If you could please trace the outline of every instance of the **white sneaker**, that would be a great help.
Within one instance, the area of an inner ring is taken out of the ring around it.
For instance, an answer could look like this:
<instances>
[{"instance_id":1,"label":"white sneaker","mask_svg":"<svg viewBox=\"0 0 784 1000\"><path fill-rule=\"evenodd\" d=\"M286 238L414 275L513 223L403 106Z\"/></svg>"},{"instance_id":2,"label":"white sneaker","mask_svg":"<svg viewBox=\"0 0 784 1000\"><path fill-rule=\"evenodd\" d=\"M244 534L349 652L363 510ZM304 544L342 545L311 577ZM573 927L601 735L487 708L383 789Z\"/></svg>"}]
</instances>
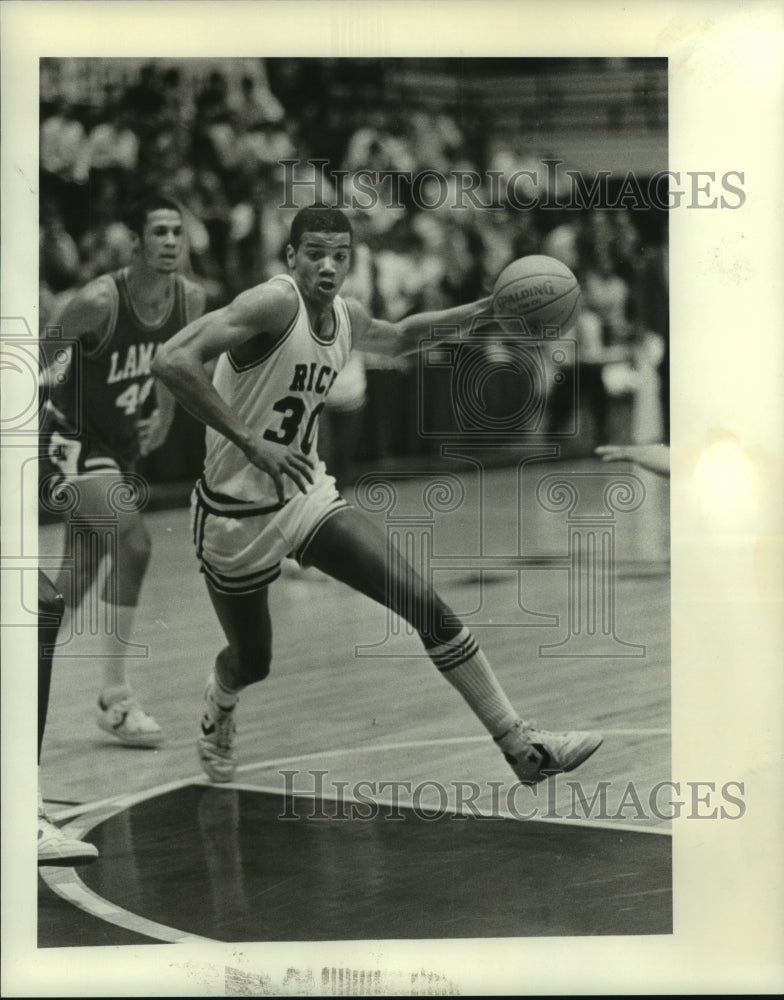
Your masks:
<instances>
[{"instance_id":1,"label":"white sneaker","mask_svg":"<svg viewBox=\"0 0 784 1000\"><path fill-rule=\"evenodd\" d=\"M94 845L71 837L48 819L39 793L38 820L38 866L59 866L68 867L92 862L98 858L99 852Z\"/></svg>"},{"instance_id":2,"label":"white sneaker","mask_svg":"<svg viewBox=\"0 0 784 1000\"><path fill-rule=\"evenodd\" d=\"M152 748L159 746L163 739L161 728L154 718L147 714L136 699L132 695L127 695L106 705L102 697L98 701L97 723L100 728L116 737L123 743L130 746Z\"/></svg>"},{"instance_id":3,"label":"white sneaker","mask_svg":"<svg viewBox=\"0 0 784 1000\"><path fill-rule=\"evenodd\" d=\"M200 732L197 744L198 755L202 768L213 782L228 782L232 780L236 771L238 758L235 747L236 743L236 724L234 716L234 708L227 710L220 707L214 699L212 679L207 684L204 697L205 707L200 726Z\"/></svg>"},{"instance_id":4,"label":"white sneaker","mask_svg":"<svg viewBox=\"0 0 784 1000\"><path fill-rule=\"evenodd\" d=\"M495 740L503 752L506 759L521 782L530 784L540 782L555 774L574 770L592 755L604 741L599 733L579 731L556 733L538 729L535 723L519 721L505 734Z\"/></svg>"}]
</instances>

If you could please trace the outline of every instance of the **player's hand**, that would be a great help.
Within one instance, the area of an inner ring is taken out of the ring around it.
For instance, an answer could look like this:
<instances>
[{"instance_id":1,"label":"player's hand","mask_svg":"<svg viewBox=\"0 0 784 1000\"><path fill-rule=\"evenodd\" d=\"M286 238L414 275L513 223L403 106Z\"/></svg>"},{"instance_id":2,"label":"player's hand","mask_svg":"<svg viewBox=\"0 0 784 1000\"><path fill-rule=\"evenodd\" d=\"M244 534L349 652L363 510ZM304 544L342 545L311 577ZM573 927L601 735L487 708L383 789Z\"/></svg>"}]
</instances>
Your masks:
<instances>
[{"instance_id":1,"label":"player's hand","mask_svg":"<svg viewBox=\"0 0 784 1000\"><path fill-rule=\"evenodd\" d=\"M170 427L162 419L160 411L156 409L146 418L139 419L136 425L137 429L140 455L145 456L161 446L166 439Z\"/></svg>"},{"instance_id":2,"label":"player's hand","mask_svg":"<svg viewBox=\"0 0 784 1000\"><path fill-rule=\"evenodd\" d=\"M624 446L616 445L603 445L595 448L595 454L600 455L603 462L634 460L633 456L630 453L630 449Z\"/></svg>"},{"instance_id":3,"label":"player's hand","mask_svg":"<svg viewBox=\"0 0 784 1000\"><path fill-rule=\"evenodd\" d=\"M313 460L300 451L290 451L286 448L255 437L242 449L249 461L255 466L270 475L274 483L278 498L281 503L285 500L284 476L289 477L304 494L314 481L313 474L315 464Z\"/></svg>"},{"instance_id":4,"label":"player's hand","mask_svg":"<svg viewBox=\"0 0 784 1000\"><path fill-rule=\"evenodd\" d=\"M600 456L604 462L621 461L628 461L633 462L648 470L668 477L670 473L670 448L664 444L655 444L653 445L603 445L595 448L595 453Z\"/></svg>"}]
</instances>

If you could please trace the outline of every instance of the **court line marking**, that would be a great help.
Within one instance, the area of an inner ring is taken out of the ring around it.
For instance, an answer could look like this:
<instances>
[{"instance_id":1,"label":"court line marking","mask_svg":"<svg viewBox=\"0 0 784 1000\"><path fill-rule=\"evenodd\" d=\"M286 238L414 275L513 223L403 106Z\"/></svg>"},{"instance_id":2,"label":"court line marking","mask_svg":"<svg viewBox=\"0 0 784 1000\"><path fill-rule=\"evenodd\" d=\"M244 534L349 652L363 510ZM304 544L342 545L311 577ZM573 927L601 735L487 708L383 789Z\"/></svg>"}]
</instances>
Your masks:
<instances>
[{"instance_id":1,"label":"court line marking","mask_svg":"<svg viewBox=\"0 0 784 1000\"><path fill-rule=\"evenodd\" d=\"M61 868L53 866L49 868L39 868L39 872L51 890L76 907L105 922L121 927L126 930L171 944L185 944L199 942L216 943L216 939L205 937L182 931L140 916L105 899L86 886L73 868Z\"/></svg>"},{"instance_id":2,"label":"court line marking","mask_svg":"<svg viewBox=\"0 0 784 1000\"><path fill-rule=\"evenodd\" d=\"M478 809L473 813L466 814L467 818L502 819L509 819L521 822L534 822L615 831L625 833L642 833L663 836L671 836L670 830L657 827L644 827L622 822L606 822L599 820L534 815L522 818L511 811L500 808L495 811ZM415 813L437 808L422 802L417 808L412 804L390 798L371 797L361 800L342 792L341 796L321 793L317 796L294 790L294 796L303 799L317 799L321 801L353 803L367 807L370 801L379 808L396 809ZM265 785L249 785L234 783L224 783L218 786L212 786L247 791L261 792L281 797L281 791L279 787ZM438 814L464 815L454 806L438 807ZM427 817L419 817L428 822Z\"/></svg>"},{"instance_id":3,"label":"court line marking","mask_svg":"<svg viewBox=\"0 0 784 1000\"><path fill-rule=\"evenodd\" d=\"M202 937L161 924L125 909L103 898L87 887L73 868L60 868L53 866L39 868L39 873L52 891L73 905L99 919L139 934L168 943L210 942L218 944L217 939ZM147 790L73 807L58 814L55 819L78 818L63 829L77 837L83 837L92 829L135 804L190 785L281 795L279 787L233 782L214 784L204 776L174 780ZM329 759L363 751L382 751L485 741L487 736L475 736L400 742L311 753L246 764L237 769L243 773L289 764ZM496 817L525 822L551 823L623 832L671 836L671 830L623 823L539 816L524 819L500 808L497 812L479 811L480 815L490 818ZM605 735L669 735L669 729L625 729L605 731ZM412 812L412 806L389 799L372 798L379 808L398 808ZM367 805L351 796L341 795L342 800ZM319 795L322 801L337 801L337 796ZM448 806L442 811L457 816L457 808ZM309 798L307 794L294 792L301 798Z\"/></svg>"},{"instance_id":4,"label":"court line marking","mask_svg":"<svg viewBox=\"0 0 784 1000\"><path fill-rule=\"evenodd\" d=\"M170 944L205 943L223 943L214 939L169 927L135 913L105 899L86 886L74 868L60 868L53 866L39 869L39 873L53 892L73 905L99 919L135 933ZM76 821L63 828L80 838L95 827L138 802L193 784L220 789L271 794L280 798L280 788L231 782L216 785L204 778L193 781L182 779L148 791L94 804L91 810L93 814L88 823ZM669 831L656 828L636 827L623 823L608 823L548 817L533 817L522 822L541 822L636 833L649 833L670 836ZM374 798L373 802L381 808L397 808L410 812L414 811L412 806L402 803ZM520 821L520 817L500 808L497 812L477 811L486 818L505 818ZM338 796L320 795L320 801L336 801ZM351 796L342 796L342 800L367 805ZM443 812L458 815L457 808L448 806ZM296 793L301 798L309 798L306 794ZM99 806L103 806L103 812L96 814Z\"/></svg>"},{"instance_id":5,"label":"court line marking","mask_svg":"<svg viewBox=\"0 0 784 1000\"><path fill-rule=\"evenodd\" d=\"M364 752L378 752L403 749L418 749L423 747L472 743L486 743L489 738L485 735L441 738L393 743L373 744L322 751L252 762L238 766L237 772L244 773L293 763L324 760ZM80 804L52 813L51 818L58 821L65 820L108 807L114 812L149 798L155 797L191 784L203 784L214 786L201 773L191 777L180 779L141 791ZM661 728L633 729L600 730L606 736L618 735L625 736L670 736L670 730ZM256 785L241 786L234 782L217 784L223 787L232 787L252 789L260 787ZM649 829L630 825L629 830ZM88 826L81 832L86 833L93 826ZM610 827L616 829L621 828L618 823Z\"/></svg>"},{"instance_id":6,"label":"court line marking","mask_svg":"<svg viewBox=\"0 0 784 1000\"><path fill-rule=\"evenodd\" d=\"M200 774L193 777L180 779L146 790L82 804L53 814L52 818L59 821L85 815L101 809L110 809L107 816L81 828L82 835L115 813L147 799L156 797L189 785L200 785L235 788L242 790L263 790L260 785L241 785L235 782L213 783ZM284 765L331 759L364 752L384 752L402 749L416 749L432 746L487 742L487 735L405 741L394 743L373 744L322 751L252 762L238 766L237 771L242 774ZM505 817L527 822L558 822L633 832L653 833L670 836L670 831L654 827L645 827L621 822L605 824L601 821L539 817L523 820L509 812ZM602 731L605 736L618 735L670 736L669 729L619 729ZM373 799L381 805L395 804ZM272 789L273 794L280 794L280 789ZM263 787L264 792L270 793L269 787ZM82 824L73 824L74 830ZM301 797L307 797L306 793L299 793Z\"/></svg>"},{"instance_id":7,"label":"court line marking","mask_svg":"<svg viewBox=\"0 0 784 1000\"><path fill-rule=\"evenodd\" d=\"M83 817L92 814L89 823L73 822L64 827L74 836L83 837L92 829L135 804L191 785L222 789L263 793L282 797L281 788L273 785L236 782L214 783L200 775L193 778L186 778L142 792L103 800L65 811L51 817L59 822L70 817ZM511 819L520 822L533 822L568 825L624 832L672 836L671 829L658 826L645 826L628 823L622 820L613 822L599 820L535 815L523 818L511 811L500 808L496 811L477 809L473 817ZM343 793L339 796L323 792L316 796L308 792L294 790L294 796L303 799L317 798L331 802L340 800L366 806L368 802ZM288 758L245 766L245 770L261 769L314 759L323 760L328 754L309 754L294 758ZM414 806L403 801L373 796L371 802L381 808L416 811ZM447 805L441 812L458 815L457 807ZM509 788L515 787L516 783L511 781ZM433 779L423 779L419 784ZM336 751L330 755L338 756Z\"/></svg>"}]
</instances>

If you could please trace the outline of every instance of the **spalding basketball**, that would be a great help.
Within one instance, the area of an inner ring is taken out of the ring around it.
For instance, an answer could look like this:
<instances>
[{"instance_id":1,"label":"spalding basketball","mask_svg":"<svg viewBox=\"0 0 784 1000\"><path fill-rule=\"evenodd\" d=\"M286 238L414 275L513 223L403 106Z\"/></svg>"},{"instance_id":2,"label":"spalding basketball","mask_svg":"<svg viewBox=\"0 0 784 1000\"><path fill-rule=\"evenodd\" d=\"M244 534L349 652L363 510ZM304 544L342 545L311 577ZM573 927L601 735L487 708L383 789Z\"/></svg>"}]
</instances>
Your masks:
<instances>
[{"instance_id":1,"label":"spalding basketball","mask_svg":"<svg viewBox=\"0 0 784 1000\"><path fill-rule=\"evenodd\" d=\"M581 294L579 283L570 269L555 258L542 255L531 255L514 260L499 275L495 282L492 294L493 313L498 317L519 317L523 319L530 335L540 335L545 327L556 329L561 333L566 332L576 320L579 313Z\"/></svg>"}]
</instances>

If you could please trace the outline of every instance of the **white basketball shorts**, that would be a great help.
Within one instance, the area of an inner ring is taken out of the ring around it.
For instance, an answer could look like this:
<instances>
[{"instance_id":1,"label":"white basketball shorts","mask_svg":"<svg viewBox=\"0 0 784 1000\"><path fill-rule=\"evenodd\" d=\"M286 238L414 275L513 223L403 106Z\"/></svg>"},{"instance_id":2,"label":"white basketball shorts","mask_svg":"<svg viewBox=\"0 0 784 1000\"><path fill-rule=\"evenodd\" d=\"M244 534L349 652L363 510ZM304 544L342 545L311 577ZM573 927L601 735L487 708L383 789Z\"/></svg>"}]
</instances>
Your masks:
<instances>
[{"instance_id":1,"label":"white basketball shorts","mask_svg":"<svg viewBox=\"0 0 784 1000\"><path fill-rule=\"evenodd\" d=\"M212 490L201 479L196 483L191 502L191 521L196 552L202 571L215 589L226 594L246 594L265 587L280 575L282 558L292 557L305 566L308 546L323 523L335 513L349 505L337 490L334 478L327 474L324 465L316 469L315 480L306 493L299 492L286 502L264 507L251 502L238 500Z\"/></svg>"}]
</instances>

